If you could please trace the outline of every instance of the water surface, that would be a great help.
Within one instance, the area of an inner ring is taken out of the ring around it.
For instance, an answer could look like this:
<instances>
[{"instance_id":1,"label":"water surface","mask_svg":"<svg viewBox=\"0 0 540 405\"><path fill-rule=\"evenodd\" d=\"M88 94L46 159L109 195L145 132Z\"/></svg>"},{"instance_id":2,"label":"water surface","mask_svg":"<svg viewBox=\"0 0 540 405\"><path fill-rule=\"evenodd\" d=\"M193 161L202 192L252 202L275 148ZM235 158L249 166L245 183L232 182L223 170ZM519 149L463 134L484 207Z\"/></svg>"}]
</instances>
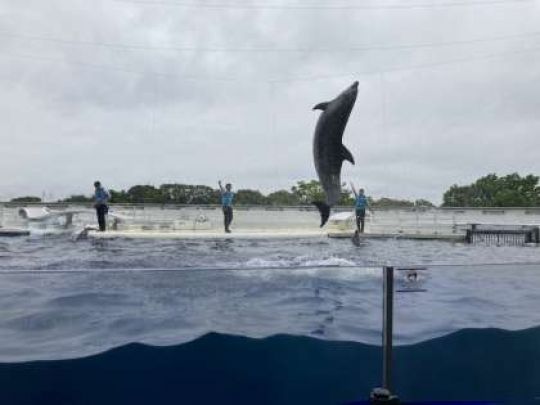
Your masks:
<instances>
[{"instance_id":1,"label":"water surface","mask_svg":"<svg viewBox=\"0 0 540 405\"><path fill-rule=\"evenodd\" d=\"M279 333L379 344L381 320L381 265L426 265L428 270L420 273L423 293L403 293L396 296L396 340L399 345L427 340L466 328L493 327L516 330L540 325L540 316L536 310L540 302L540 261L538 248L479 246L435 241L371 240L356 248L350 241L324 238L253 240L133 240L124 239L74 241L69 233L54 235L0 240L0 361L14 361L79 357L133 342L168 345L189 341L211 331L254 337L263 337Z\"/></svg>"}]
</instances>

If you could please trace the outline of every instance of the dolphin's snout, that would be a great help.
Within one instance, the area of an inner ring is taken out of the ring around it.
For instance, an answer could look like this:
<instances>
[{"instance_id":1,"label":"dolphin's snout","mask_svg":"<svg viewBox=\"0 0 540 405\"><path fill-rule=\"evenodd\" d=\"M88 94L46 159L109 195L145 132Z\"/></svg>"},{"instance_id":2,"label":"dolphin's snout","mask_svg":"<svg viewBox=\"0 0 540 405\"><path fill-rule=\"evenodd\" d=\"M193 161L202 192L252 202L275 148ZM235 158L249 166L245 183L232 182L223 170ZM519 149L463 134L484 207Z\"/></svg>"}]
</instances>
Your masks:
<instances>
[{"instance_id":1,"label":"dolphin's snout","mask_svg":"<svg viewBox=\"0 0 540 405\"><path fill-rule=\"evenodd\" d=\"M358 80L357 82L356 80L351 86L351 88L357 88L359 84Z\"/></svg>"}]
</instances>

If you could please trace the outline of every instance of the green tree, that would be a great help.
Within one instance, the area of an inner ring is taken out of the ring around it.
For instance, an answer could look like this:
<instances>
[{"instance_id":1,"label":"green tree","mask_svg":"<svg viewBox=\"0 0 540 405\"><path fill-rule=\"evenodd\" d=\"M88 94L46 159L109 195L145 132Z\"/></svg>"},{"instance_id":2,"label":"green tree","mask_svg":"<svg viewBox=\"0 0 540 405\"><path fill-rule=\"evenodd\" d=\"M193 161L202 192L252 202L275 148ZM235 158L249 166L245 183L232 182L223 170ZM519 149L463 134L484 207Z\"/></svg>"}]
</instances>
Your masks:
<instances>
[{"instance_id":1,"label":"green tree","mask_svg":"<svg viewBox=\"0 0 540 405\"><path fill-rule=\"evenodd\" d=\"M58 202L75 203L84 203L91 202L93 201L93 197L89 196L81 195L72 195Z\"/></svg>"},{"instance_id":2,"label":"green tree","mask_svg":"<svg viewBox=\"0 0 540 405\"><path fill-rule=\"evenodd\" d=\"M483 207L536 206L540 206L540 188L538 185L539 177L530 174L522 178L518 173L513 173L499 178L496 174L489 174L476 180L473 184L463 186L453 185L443 194L443 206L448 207Z\"/></svg>"},{"instance_id":3,"label":"green tree","mask_svg":"<svg viewBox=\"0 0 540 405\"><path fill-rule=\"evenodd\" d=\"M25 196L23 197L19 197L11 199L10 202L30 203L37 203L42 201L41 198L33 196Z\"/></svg>"},{"instance_id":4,"label":"green tree","mask_svg":"<svg viewBox=\"0 0 540 405\"><path fill-rule=\"evenodd\" d=\"M407 208L414 207L414 202L406 200L395 199L391 198L384 197L377 200L370 201L371 206L374 208Z\"/></svg>"},{"instance_id":5,"label":"green tree","mask_svg":"<svg viewBox=\"0 0 540 405\"><path fill-rule=\"evenodd\" d=\"M354 205L355 203L355 199L353 195L352 190L351 191L346 189L346 183L343 183L342 186L341 197L338 203L340 205L346 206L347 205Z\"/></svg>"},{"instance_id":6,"label":"green tree","mask_svg":"<svg viewBox=\"0 0 540 405\"><path fill-rule=\"evenodd\" d=\"M241 189L236 192L235 197L235 203L239 204L250 205L263 205L267 203L267 198L260 192L256 190L245 189Z\"/></svg>"},{"instance_id":7,"label":"green tree","mask_svg":"<svg viewBox=\"0 0 540 405\"><path fill-rule=\"evenodd\" d=\"M298 181L296 186L294 186L290 189L292 193L301 204L310 204L314 201L325 201L325 196L324 191L319 181L315 180L308 181L310 182L302 181Z\"/></svg>"},{"instance_id":8,"label":"green tree","mask_svg":"<svg viewBox=\"0 0 540 405\"><path fill-rule=\"evenodd\" d=\"M217 204L219 197L219 191L211 188L211 187L203 185L170 184L164 184L160 186L160 193L164 203L191 204Z\"/></svg>"},{"instance_id":9,"label":"green tree","mask_svg":"<svg viewBox=\"0 0 540 405\"><path fill-rule=\"evenodd\" d=\"M286 190L279 190L269 194L267 197L268 204L275 205L282 205L286 206L299 205L300 202L295 194Z\"/></svg>"},{"instance_id":10,"label":"green tree","mask_svg":"<svg viewBox=\"0 0 540 405\"><path fill-rule=\"evenodd\" d=\"M128 195L126 191L122 190L118 191L111 189L109 191L111 197L110 200L111 203L129 203L131 202Z\"/></svg>"},{"instance_id":11,"label":"green tree","mask_svg":"<svg viewBox=\"0 0 540 405\"><path fill-rule=\"evenodd\" d=\"M220 194L219 191L212 188L208 186L202 185L195 185L185 191L190 195L187 201L187 204L215 204L219 202L219 198Z\"/></svg>"},{"instance_id":12,"label":"green tree","mask_svg":"<svg viewBox=\"0 0 540 405\"><path fill-rule=\"evenodd\" d=\"M158 188L157 190L153 185L137 185L132 187L127 191L128 201L132 203L163 203L163 198Z\"/></svg>"},{"instance_id":13,"label":"green tree","mask_svg":"<svg viewBox=\"0 0 540 405\"><path fill-rule=\"evenodd\" d=\"M300 204L310 204L314 201L325 201L326 197L324 191L320 182L316 180L312 180L308 182L304 181L298 181L296 186L291 187L291 191ZM352 196L352 192L346 188L346 183L342 183L342 187L340 200L338 202L339 205L350 205L354 204L354 199Z\"/></svg>"},{"instance_id":14,"label":"green tree","mask_svg":"<svg viewBox=\"0 0 540 405\"><path fill-rule=\"evenodd\" d=\"M435 207L435 204L434 204L428 200L422 199L418 199L414 201L414 206L417 207L423 207L430 208Z\"/></svg>"},{"instance_id":15,"label":"green tree","mask_svg":"<svg viewBox=\"0 0 540 405\"><path fill-rule=\"evenodd\" d=\"M187 204L191 197L191 186L182 184L164 184L160 186L160 192L166 203L170 203Z\"/></svg>"}]
</instances>

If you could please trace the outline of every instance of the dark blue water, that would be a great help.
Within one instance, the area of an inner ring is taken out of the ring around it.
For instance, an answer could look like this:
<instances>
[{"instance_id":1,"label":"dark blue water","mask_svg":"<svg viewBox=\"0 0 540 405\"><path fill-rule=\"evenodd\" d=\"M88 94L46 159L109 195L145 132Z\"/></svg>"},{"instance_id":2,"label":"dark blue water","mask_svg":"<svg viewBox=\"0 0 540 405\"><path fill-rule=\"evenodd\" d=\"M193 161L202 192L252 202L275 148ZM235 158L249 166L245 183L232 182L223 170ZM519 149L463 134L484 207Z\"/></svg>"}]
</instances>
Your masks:
<instances>
[{"instance_id":1,"label":"dark blue water","mask_svg":"<svg viewBox=\"0 0 540 405\"><path fill-rule=\"evenodd\" d=\"M371 389L380 383L380 348L360 343L324 341L305 337L281 335L260 340L221 334L209 334L183 345L155 347L137 344L127 345L95 356L73 360L0 364L0 402L12 404L250 404L332 404L346 403L367 398ZM540 328L516 332L493 330L465 330L440 338L410 346L398 347L395 352L395 390L404 401L441 400L496 400L509 404L522 405L538 403L540 387Z\"/></svg>"},{"instance_id":2,"label":"dark blue water","mask_svg":"<svg viewBox=\"0 0 540 405\"><path fill-rule=\"evenodd\" d=\"M322 238L279 240L104 240L76 242L68 235L0 240L0 386L6 387L4 403L212 403L221 398L221 403L339 403L359 399L379 382L379 347L381 323L381 265L425 264L419 283L428 292L397 294L395 303L396 373L396 390L405 399L506 399L520 404L538 397L539 331L534 328L540 325L540 260L538 248L475 246L432 241L370 240L358 248L348 241ZM397 286L406 286L403 276L397 271ZM162 347L135 346L131 343L143 343ZM276 334L289 335L265 339Z\"/></svg>"}]
</instances>

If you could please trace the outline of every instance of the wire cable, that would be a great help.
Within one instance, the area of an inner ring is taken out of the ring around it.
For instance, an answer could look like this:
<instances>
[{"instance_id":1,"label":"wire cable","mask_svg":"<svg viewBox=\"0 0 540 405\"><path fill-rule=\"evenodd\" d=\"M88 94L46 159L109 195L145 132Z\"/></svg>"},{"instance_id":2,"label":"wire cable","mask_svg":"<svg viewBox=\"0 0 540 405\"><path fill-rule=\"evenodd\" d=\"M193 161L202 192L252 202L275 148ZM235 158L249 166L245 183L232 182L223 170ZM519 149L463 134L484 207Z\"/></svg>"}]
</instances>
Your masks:
<instances>
[{"instance_id":1,"label":"wire cable","mask_svg":"<svg viewBox=\"0 0 540 405\"><path fill-rule=\"evenodd\" d=\"M537 0L498 0L470 1L458 1L434 3L391 4L381 5L349 4L268 4L258 3L250 4L246 3L200 2L192 2L161 0L112 0L113 2L122 3L129 3L150 6L171 6L187 8L206 9L226 9L259 10L289 10L304 11L319 10L323 11L338 10L405 10L424 9L447 8L484 6L503 5L509 5L535 3Z\"/></svg>"},{"instance_id":2,"label":"wire cable","mask_svg":"<svg viewBox=\"0 0 540 405\"><path fill-rule=\"evenodd\" d=\"M376 69L368 71L352 71L348 73L282 78L270 79L253 78L252 82L269 83L276 83L299 82L319 80L329 80L350 77L367 76L377 74L419 70L437 67L499 58L514 55L533 53L540 50L540 45L525 49L478 55L473 57L459 58L449 60L404 66ZM196 76L184 75L177 73L169 73L150 71L143 71L122 67L89 63L85 62L70 62L63 59L32 55L11 53L0 53L0 57L7 57L47 62L51 62L80 67L140 75L154 75L166 77L174 77L180 80L197 81L246 82L250 78L232 77L222 77Z\"/></svg>"},{"instance_id":3,"label":"wire cable","mask_svg":"<svg viewBox=\"0 0 540 405\"><path fill-rule=\"evenodd\" d=\"M225 53L229 52L234 53L339 53L375 51L387 51L426 48L443 47L510 40L514 39L540 36L540 31L537 31L462 40L445 41L437 42L429 42L413 44L375 45L362 45L347 47L307 48L264 48L260 47L246 48L240 48L230 47L222 48L190 46L156 46L141 44L132 44L66 39L36 35L31 35L0 31L0 36L8 37L32 41L38 41L49 42L67 45L76 45L127 50L158 51L193 52Z\"/></svg>"}]
</instances>

